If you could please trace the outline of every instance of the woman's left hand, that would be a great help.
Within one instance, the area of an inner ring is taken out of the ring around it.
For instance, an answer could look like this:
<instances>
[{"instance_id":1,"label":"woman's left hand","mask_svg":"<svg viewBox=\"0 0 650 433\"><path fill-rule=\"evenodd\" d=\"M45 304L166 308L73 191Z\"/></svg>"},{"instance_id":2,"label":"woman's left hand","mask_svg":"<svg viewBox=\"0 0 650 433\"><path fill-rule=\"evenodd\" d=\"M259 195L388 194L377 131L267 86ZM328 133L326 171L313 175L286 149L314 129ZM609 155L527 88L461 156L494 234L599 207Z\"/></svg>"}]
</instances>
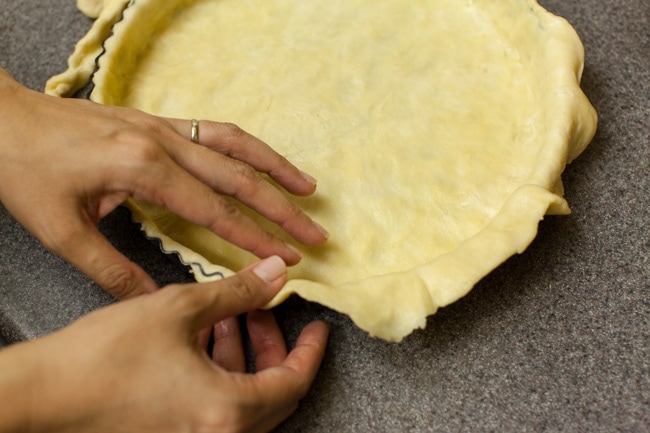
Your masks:
<instances>
[{"instance_id":1,"label":"woman's left hand","mask_svg":"<svg viewBox=\"0 0 650 433\"><path fill-rule=\"evenodd\" d=\"M293 195L309 195L315 191L317 183L260 140L230 124L200 121L199 144L190 141L191 124L189 120L159 118L133 109L103 106L86 100L56 98L26 89L0 69L0 177L0 201L18 220L50 249L72 263L117 297L124 298L158 289L156 283L138 266L119 253L96 228L97 222L130 197L166 206L184 218L208 228L226 240L262 258L277 254L289 265L299 262L301 255L296 248L265 231L237 208L225 196L233 197L280 226L298 242L312 246L325 242L328 234L259 173L264 173Z\"/></svg>"}]
</instances>

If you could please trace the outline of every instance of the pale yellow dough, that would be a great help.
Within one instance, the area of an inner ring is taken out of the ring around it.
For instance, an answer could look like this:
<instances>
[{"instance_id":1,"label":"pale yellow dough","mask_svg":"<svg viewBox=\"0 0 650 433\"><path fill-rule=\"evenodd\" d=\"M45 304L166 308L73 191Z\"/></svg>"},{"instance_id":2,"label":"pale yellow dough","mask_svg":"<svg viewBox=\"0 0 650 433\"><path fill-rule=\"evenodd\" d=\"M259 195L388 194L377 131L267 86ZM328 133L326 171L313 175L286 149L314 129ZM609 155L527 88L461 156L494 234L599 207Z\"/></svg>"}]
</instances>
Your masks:
<instances>
[{"instance_id":1,"label":"pale yellow dough","mask_svg":"<svg viewBox=\"0 0 650 433\"><path fill-rule=\"evenodd\" d=\"M125 12L100 59L92 99L102 103L128 106L167 116L231 121L262 139L320 181L316 195L294 200L333 234L325 247L303 248L304 260L290 271L290 281L269 306L277 305L293 292L346 314L372 335L396 342L426 323L426 316L465 295L476 282L510 256L524 250L535 236L538 222L547 213L568 214L560 179L565 164L579 154L593 136L597 116L578 86L583 60L582 46L573 29L563 20L546 12L532 0L410 0L219 0L205 1L137 0ZM230 275L256 258L162 208L132 201L128 204L148 235L161 239L165 250L178 252L200 281ZM71 81L63 75L49 81L50 92L60 94ZM117 0L103 2L114 18ZM277 228L262 220L266 229L283 236Z\"/></svg>"}]
</instances>

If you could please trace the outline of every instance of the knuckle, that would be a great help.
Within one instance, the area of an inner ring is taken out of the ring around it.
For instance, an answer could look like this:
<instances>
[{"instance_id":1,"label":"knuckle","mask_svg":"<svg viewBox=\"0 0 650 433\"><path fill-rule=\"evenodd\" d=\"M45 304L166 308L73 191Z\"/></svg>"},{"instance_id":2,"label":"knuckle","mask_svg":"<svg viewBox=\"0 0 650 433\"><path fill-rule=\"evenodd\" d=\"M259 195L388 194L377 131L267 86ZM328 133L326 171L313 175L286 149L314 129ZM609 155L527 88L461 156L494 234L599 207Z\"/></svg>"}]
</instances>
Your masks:
<instances>
[{"instance_id":1,"label":"knuckle","mask_svg":"<svg viewBox=\"0 0 650 433\"><path fill-rule=\"evenodd\" d=\"M279 179L283 177L286 173L290 173L296 170L292 163L284 156L276 152L272 159L272 167L268 170L268 174L271 178L275 179Z\"/></svg>"},{"instance_id":2,"label":"knuckle","mask_svg":"<svg viewBox=\"0 0 650 433\"><path fill-rule=\"evenodd\" d=\"M269 245L273 245L278 240L275 236L268 232L260 228L258 235L258 242L249 249L250 252L257 257L265 257L269 255Z\"/></svg>"},{"instance_id":3,"label":"knuckle","mask_svg":"<svg viewBox=\"0 0 650 433\"><path fill-rule=\"evenodd\" d=\"M215 411L215 407L212 405L204 404L194 410L193 418L200 431L212 432L235 433L241 433L249 430L249 424L253 418L251 418L252 413L247 413L237 404L227 401L220 400L218 405L222 407L222 410Z\"/></svg>"},{"instance_id":4,"label":"knuckle","mask_svg":"<svg viewBox=\"0 0 650 433\"><path fill-rule=\"evenodd\" d=\"M231 139L235 140L240 139L248 135L242 128L237 125L232 123L219 123L220 127L222 136L227 139Z\"/></svg>"},{"instance_id":5,"label":"knuckle","mask_svg":"<svg viewBox=\"0 0 650 433\"><path fill-rule=\"evenodd\" d=\"M122 143L122 151L126 157L124 160L141 165L148 165L152 163L160 162L164 158L166 154L154 137L135 129L127 129L119 132L114 142Z\"/></svg>"},{"instance_id":6,"label":"knuckle","mask_svg":"<svg viewBox=\"0 0 650 433\"><path fill-rule=\"evenodd\" d=\"M183 313L195 311L202 306L205 301L203 297L199 296L200 294L194 286L172 285L165 287L164 291L166 296L166 300L173 310L177 312L176 316L180 317Z\"/></svg>"},{"instance_id":7,"label":"knuckle","mask_svg":"<svg viewBox=\"0 0 650 433\"><path fill-rule=\"evenodd\" d=\"M215 217L207 226L211 231L218 234L228 240L232 239L233 237L237 236L238 228L237 222L240 221L243 215L242 211L232 203L220 196L214 196L212 208L216 210L214 213Z\"/></svg>"},{"instance_id":8,"label":"knuckle","mask_svg":"<svg viewBox=\"0 0 650 433\"><path fill-rule=\"evenodd\" d=\"M239 335L238 322L234 318L229 318L221 321L214 326L213 325L212 337L215 342L223 341L227 341Z\"/></svg>"},{"instance_id":9,"label":"knuckle","mask_svg":"<svg viewBox=\"0 0 650 433\"><path fill-rule=\"evenodd\" d=\"M277 166L273 171L273 172L278 171L284 171L293 168L293 164L284 156L280 154L276 153L277 157L276 162L276 166Z\"/></svg>"},{"instance_id":10,"label":"knuckle","mask_svg":"<svg viewBox=\"0 0 650 433\"><path fill-rule=\"evenodd\" d=\"M229 278L225 281L229 282L230 287L230 291L233 295L236 301L237 302L243 305L248 305L257 300L260 291L258 285L254 279L245 274L238 274Z\"/></svg>"},{"instance_id":11,"label":"knuckle","mask_svg":"<svg viewBox=\"0 0 650 433\"><path fill-rule=\"evenodd\" d=\"M59 255L61 255L69 246L74 244L78 239L78 232L69 226L61 225L55 225L53 226L49 226L41 229L39 237L44 246L49 250Z\"/></svg>"},{"instance_id":12,"label":"knuckle","mask_svg":"<svg viewBox=\"0 0 650 433\"><path fill-rule=\"evenodd\" d=\"M286 212L281 220L278 221L279 226L283 228L286 232L291 229L298 224L302 224L306 222L310 222L311 220L303 210L298 206L292 203L288 203L286 207Z\"/></svg>"},{"instance_id":13,"label":"knuckle","mask_svg":"<svg viewBox=\"0 0 650 433\"><path fill-rule=\"evenodd\" d=\"M260 174L252 167L244 163L237 161L233 161L232 168L231 166L232 175L240 189L244 189L243 193L248 193L257 189L264 180Z\"/></svg>"},{"instance_id":14,"label":"knuckle","mask_svg":"<svg viewBox=\"0 0 650 433\"><path fill-rule=\"evenodd\" d=\"M137 294L138 284L138 280L135 272L127 266L120 264L113 264L104 267L99 270L96 277L97 282L107 291L119 299L124 299Z\"/></svg>"},{"instance_id":15,"label":"knuckle","mask_svg":"<svg viewBox=\"0 0 650 433\"><path fill-rule=\"evenodd\" d=\"M165 120L155 116L145 115L140 120L140 124L150 131L156 134L160 134L166 136L172 133L173 129L169 122Z\"/></svg>"},{"instance_id":16,"label":"knuckle","mask_svg":"<svg viewBox=\"0 0 650 433\"><path fill-rule=\"evenodd\" d=\"M297 205L291 202L290 203L289 207L288 205L289 220L293 220L303 218L309 218L305 213L302 208L301 208Z\"/></svg>"},{"instance_id":17,"label":"knuckle","mask_svg":"<svg viewBox=\"0 0 650 433\"><path fill-rule=\"evenodd\" d=\"M140 135L137 139L133 140L132 147L130 152L135 160L146 164L153 163L160 161L164 155L164 152L155 140L149 137Z\"/></svg>"}]
</instances>

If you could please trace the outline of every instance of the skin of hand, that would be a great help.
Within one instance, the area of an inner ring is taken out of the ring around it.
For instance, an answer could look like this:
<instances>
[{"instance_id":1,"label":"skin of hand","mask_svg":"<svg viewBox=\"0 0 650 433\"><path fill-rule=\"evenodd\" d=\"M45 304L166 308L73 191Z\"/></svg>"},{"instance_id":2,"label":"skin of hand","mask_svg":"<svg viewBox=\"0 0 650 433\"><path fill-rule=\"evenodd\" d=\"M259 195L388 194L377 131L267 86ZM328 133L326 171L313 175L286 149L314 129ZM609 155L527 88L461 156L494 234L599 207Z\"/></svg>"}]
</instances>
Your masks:
<instances>
[{"instance_id":1,"label":"skin of hand","mask_svg":"<svg viewBox=\"0 0 650 433\"><path fill-rule=\"evenodd\" d=\"M191 121L157 117L132 109L104 106L85 100L56 98L24 88L0 68L0 200L7 210L49 249L75 265L113 295L121 299L157 290L157 285L141 268L118 252L96 228L97 222L130 197L162 205L188 220L206 227L225 239L262 258L277 254L289 265L297 263L302 256L296 248L263 230L226 198L232 197L277 224L300 243L311 246L322 244L327 239L327 232L312 220L264 177L263 172L290 193L302 196L311 195L316 190L316 181L293 165L263 142L231 124L200 121L200 145L191 142Z\"/></svg>"},{"instance_id":2,"label":"skin of hand","mask_svg":"<svg viewBox=\"0 0 650 433\"><path fill-rule=\"evenodd\" d=\"M244 359L239 331L217 332L212 357L200 346L198 331L216 323L225 324L224 319L263 305L282 287L286 279L286 268L279 256L272 256L224 280L208 283L166 287L152 294L131 298L96 311L51 335L5 348L0 353L0 432L189 432L267 432L289 417L308 390L317 372L326 347L329 326L319 321L311 322L304 329L290 353L270 311L253 311L247 315L248 331L256 358L256 374L244 374Z\"/></svg>"}]
</instances>

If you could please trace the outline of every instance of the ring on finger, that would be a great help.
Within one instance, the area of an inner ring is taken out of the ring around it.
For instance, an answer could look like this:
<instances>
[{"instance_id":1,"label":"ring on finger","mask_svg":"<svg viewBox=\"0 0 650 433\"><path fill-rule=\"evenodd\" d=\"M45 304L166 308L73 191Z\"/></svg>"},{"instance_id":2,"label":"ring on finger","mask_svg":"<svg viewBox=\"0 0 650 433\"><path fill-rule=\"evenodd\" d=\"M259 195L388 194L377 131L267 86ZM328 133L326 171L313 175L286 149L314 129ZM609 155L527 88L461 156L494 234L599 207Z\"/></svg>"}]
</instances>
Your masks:
<instances>
[{"instance_id":1,"label":"ring on finger","mask_svg":"<svg viewBox=\"0 0 650 433\"><path fill-rule=\"evenodd\" d=\"M191 119L191 141L198 144L199 142L199 121L195 119Z\"/></svg>"}]
</instances>

